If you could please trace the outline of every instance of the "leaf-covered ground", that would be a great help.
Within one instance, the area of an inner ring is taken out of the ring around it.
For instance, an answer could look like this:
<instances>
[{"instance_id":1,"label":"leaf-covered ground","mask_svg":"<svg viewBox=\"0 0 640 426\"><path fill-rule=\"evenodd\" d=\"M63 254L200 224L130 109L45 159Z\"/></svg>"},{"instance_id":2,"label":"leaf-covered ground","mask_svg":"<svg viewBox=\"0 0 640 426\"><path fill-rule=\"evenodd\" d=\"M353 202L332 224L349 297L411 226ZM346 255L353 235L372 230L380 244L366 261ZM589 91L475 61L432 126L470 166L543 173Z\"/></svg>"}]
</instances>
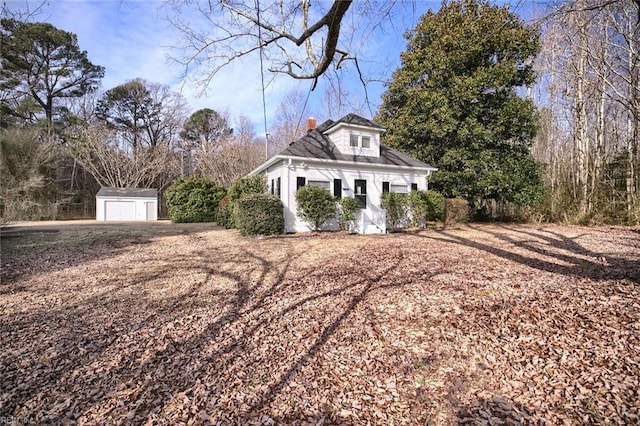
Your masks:
<instances>
[{"instance_id":1,"label":"leaf-covered ground","mask_svg":"<svg viewBox=\"0 0 640 426\"><path fill-rule=\"evenodd\" d=\"M0 287L0 419L46 424L306 424L385 425L566 424L635 424L640 423L640 230L632 228L599 228L474 225L457 229L377 236L322 234L250 239L205 225L191 226L168 225L125 231L83 229L45 233L5 234L2 239L2 283Z\"/></svg>"}]
</instances>

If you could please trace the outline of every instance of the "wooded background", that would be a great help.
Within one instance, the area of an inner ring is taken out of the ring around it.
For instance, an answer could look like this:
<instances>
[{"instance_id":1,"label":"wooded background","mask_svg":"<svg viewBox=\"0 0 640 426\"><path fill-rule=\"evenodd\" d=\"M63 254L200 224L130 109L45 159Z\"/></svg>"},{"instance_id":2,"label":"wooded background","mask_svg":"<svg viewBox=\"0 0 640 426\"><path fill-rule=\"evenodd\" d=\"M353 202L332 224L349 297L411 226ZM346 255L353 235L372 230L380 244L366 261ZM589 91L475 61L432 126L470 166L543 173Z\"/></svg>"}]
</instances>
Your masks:
<instances>
[{"instance_id":1,"label":"wooded background","mask_svg":"<svg viewBox=\"0 0 640 426\"><path fill-rule=\"evenodd\" d=\"M84 218L95 217L95 196L100 186L154 187L161 192L177 177L201 175L227 187L265 160L265 139L257 136L254 125L247 117L230 117L228 113L205 108L191 113L184 98L167 86L133 77L127 83L105 90L99 87L105 68L91 63L78 46L76 35L37 21L37 17L11 15L4 9L0 29L0 211L3 221ZM493 31L510 38L507 29L521 26L531 33L531 41L539 47L535 56L515 59L514 66L535 69L535 79L514 88L521 99L532 101L534 130L519 152L536 160L535 171L544 184L540 195L527 200L474 193L472 202L486 213L485 218L517 218L591 224L601 223L640 224L640 154L637 147L640 130L640 0L574 0L530 10L536 16L526 21L513 14ZM299 7L305 20L299 35L292 35L268 22L268 9L258 19L253 1L235 10L223 10L214 13L235 13L237 30L260 41L247 54L259 48L281 50L276 44L284 39L303 47L310 70L289 73L291 64L270 71L296 78L327 78L331 69L353 59L340 40L349 39L349 27L334 26L345 16L366 6L374 19L395 19L374 2L335 2L316 20L310 20L309 2L281 1L281 10ZM304 93L286 93L268 129L268 157L275 154L306 130L299 120L307 111ZM347 113L349 94L334 76L326 96L328 113ZM432 12L436 17L457 5L461 11L495 11L509 8L482 1L445 1L440 11ZM448 164L448 157L425 158L437 167ZM494 65L501 65L500 54L487 52ZM447 36L456 37L463 30L452 25ZM428 31L416 27L413 34L428 38ZM315 37L321 37L324 43L306 44ZM395 70L388 70L390 90ZM513 137L501 141L514 146ZM465 182L452 182L454 189ZM522 116L513 118L522 124Z\"/></svg>"}]
</instances>

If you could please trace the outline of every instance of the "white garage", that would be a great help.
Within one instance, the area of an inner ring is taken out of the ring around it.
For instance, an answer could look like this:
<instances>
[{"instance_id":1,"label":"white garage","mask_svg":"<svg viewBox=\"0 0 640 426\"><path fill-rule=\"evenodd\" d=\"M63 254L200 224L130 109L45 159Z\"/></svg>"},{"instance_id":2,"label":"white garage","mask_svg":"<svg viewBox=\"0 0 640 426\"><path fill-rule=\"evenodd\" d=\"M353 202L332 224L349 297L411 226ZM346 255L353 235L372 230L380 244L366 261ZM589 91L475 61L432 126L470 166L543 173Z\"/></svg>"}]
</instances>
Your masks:
<instances>
[{"instance_id":1,"label":"white garage","mask_svg":"<svg viewBox=\"0 0 640 426\"><path fill-rule=\"evenodd\" d=\"M153 221L157 220L158 204L158 189L127 188L102 187L96 196L96 220L101 221Z\"/></svg>"}]
</instances>

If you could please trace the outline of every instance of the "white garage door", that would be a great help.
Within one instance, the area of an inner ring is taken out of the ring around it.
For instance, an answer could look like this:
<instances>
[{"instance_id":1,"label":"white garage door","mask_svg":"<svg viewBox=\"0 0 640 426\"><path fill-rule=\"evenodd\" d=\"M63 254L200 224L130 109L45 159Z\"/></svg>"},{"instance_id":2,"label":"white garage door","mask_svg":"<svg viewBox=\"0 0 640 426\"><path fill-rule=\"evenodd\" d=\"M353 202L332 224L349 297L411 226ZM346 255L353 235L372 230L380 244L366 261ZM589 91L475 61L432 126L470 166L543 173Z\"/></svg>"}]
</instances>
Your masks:
<instances>
[{"instance_id":1,"label":"white garage door","mask_svg":"<svg viewBox=\"0 0 640 426\"><path fill-rule=\"evenodd\" d=\"M136 219L136 209L134 201L105 201L105 220L110 221L132 221Z\"/></svg>"}]
</instances>

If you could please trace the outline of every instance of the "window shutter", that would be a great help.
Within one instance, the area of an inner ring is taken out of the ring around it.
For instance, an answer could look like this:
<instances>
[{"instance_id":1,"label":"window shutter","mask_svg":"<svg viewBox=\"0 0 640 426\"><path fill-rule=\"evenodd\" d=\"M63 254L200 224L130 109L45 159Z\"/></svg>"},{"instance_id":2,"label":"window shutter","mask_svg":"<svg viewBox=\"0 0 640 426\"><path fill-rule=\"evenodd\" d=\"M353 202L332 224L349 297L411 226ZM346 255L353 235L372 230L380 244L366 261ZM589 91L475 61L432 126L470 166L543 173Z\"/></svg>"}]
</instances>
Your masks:
<instances>
[{"instance_id":1,"label":"window shutter","mask_svg":"<svg viewBox=\"0 0 640 426\"><path fill-rule=\"evenodd\" d=\"M416 191L418 190L418 186L417 183L412 183L411 186L411 191Z\"/></svg>"},{"instance_id":2,"label":"window shutter","mask_svg":"<svg viewBox=\"0 0 640 426\"><path fill-rule=\"evenodd\" d=\"M390 190L390 186L389 182L383 182L382 185L382 192L384 193L388 193Z\"/></svg>"},{"instance_id":3,"label":"window shutter","mask_svg":"<svg viewBox=\"0 0 640 426\"><path fill-rule=\"evenodd\" d=\"M334 179L333 184L334 182L334 196L339 199L341 198L342 192L342 183L341 179Z\"/></svg>"},{"instance_id":4,"label":"window shutter","mask_svg":"<svg viewBox=\"0 0 640 426\"><path fill-rule=\"evenodd\" d=\"M281 195L281 177L278 177L276 181L276 194L279 199Z\"/></svg>"},{"instance_id":5,"label":"window shutter","mask_svg":"<svg viewBox=\"0 0 640 426\"><path fill-rule=\"evenodd\" d=\"M297 177L297 190L304 186L305 186L306 182L306 178L304 177Z\"/></svg>"},{"instance_id":6,"label":"window shutter","mask_svg":"<svg viewBox=\"0 0 640 426\"><path fill-rule=\"evenodd\" d=\"M273 196L274 193L274 179L271 179L271 183L270 192Z\"/></svg>"},{"instance_id":7,"label":"window shutter","mask_svg":"<svg viewBox=\"0 0 640 426\"><path fill-rule=\"evenodd\" d=\"M367 188L366 184L366 180L355 179L354 184L354 190L355 194L354 197L360 204L361 208L366 209Z\"/></svg>"}]
</instances>

